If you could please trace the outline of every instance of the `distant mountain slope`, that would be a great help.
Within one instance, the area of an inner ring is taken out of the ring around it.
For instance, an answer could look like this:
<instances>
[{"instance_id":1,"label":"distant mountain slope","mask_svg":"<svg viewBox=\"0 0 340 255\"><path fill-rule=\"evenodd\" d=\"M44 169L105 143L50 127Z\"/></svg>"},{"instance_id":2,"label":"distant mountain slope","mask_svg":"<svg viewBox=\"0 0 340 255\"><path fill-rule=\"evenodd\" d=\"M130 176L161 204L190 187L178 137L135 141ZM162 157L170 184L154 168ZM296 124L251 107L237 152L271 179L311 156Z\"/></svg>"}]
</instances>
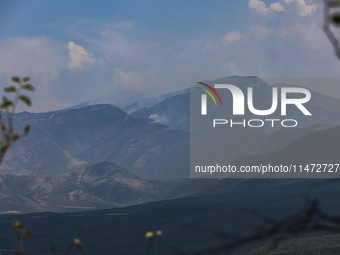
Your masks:
<instances>
[{"instance_id":1,"label":"distant mountain slope","mask_svg":"<svg viewBox=\"0 0 340 255\"><path fill-rule=\"evenodd\" d=\"M151 119L158 123L163 124L175 129L185 130L189 130L190 126L190 110L190 97L189 93L184 94L176 95L150 107L141 109L131 114L134 117L150 118Z\"/></svg>"}]
</instances>

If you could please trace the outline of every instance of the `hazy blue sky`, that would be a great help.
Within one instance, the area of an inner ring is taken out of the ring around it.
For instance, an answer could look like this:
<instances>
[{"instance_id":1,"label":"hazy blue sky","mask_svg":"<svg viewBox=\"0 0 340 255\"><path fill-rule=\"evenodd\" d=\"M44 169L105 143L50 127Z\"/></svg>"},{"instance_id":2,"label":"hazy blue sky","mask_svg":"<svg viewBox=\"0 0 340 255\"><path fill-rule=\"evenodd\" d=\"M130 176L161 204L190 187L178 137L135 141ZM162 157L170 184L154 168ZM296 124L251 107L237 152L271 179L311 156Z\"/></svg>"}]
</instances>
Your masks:
<instances>
[{"instance_id":1,"label":"hazy blue sky","mask_svg":"<svg viewBox=\"0 0 340 255\"><path fill-rule=\"evenodd\" d=\"M33 94L34 104L33 111L45 111L62 108L99 97L113 94L119 90L138 90L154 96L188 87L191 78L204 77L222 77L232 75L255 75L261 77L340 77L340 62L336 60L329 43L320 29L322 18L322 0L281 0L277 1L243 0L154 0L88 1L84 0L72 1L50 1L42 0L8 1L2 0L0 6L0 82L8 85L11 75L30 76L38 90Z\"/></svg>"}]
</instances>

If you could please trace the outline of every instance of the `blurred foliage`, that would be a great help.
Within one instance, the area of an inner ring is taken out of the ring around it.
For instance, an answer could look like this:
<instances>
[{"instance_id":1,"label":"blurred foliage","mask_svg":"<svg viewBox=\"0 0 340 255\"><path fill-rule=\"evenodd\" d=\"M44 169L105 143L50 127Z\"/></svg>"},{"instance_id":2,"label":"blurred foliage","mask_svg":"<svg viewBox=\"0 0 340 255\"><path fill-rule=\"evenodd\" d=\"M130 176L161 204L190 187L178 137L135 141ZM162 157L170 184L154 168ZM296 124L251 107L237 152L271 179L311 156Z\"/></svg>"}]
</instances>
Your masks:
<instances>
[{"instance_id":1,"label":"blurred foliage","mask_svg":"<svg viewBox=\"0 0 340 255\"><path fill-rule=\"evenodd\" d=\"M340 28L340 13L338 9L340 8L340 1L338 0L324 0L324 18L323 26L322 28L324 32L332 46L337 57L340 61L340 45L339 40L335 35L332 29L332 26L336 28Z\"/></svg>"},{"instance_id":2,"label":"blurred foliage","mask_svg":"<svg viewBox=\"0 0 340 255\"><path fill-rule=\"evenodd\" d=\"M152 231L146 232L145 237L147 239L149 239L148 245L146 251L145 255L149 255L151 251L151 249L154 244L156 237L161 235L164 233L160 230L156 230L158 231Z\"/></svg>"},{"instance_id":3,"label":"blurred foliage","mask_svg":"<svg viewBox=\"0 0 340 255\"><path fill-rule=\"evenodd\" d=\"M8 217L7 220L10 223L17 233L18 247L15 249L9 249L11 255L22 255L26 253L26 251L24 245L24 241L25 241L29 238L33 238L33 234L22 224L18 221L13 220L11 217ZM67 255L71 252L73 246L76 246L79 250L83 250L84 248L83 244L80 239L77 237L73 239L66 251L62 254ZM50 250L51 255L52 255L56 254L57 250L55 245L51 245ZM81 233L79 231L78 235Z\"/></svg>"},{"instance_id":4,"label":"blurred foliage","mask_svg":"<svg viewBox=\"0 0 340 255\"><path fill-rule=\"evenodd\" d=\"M24 246L24 241L28 238L32 238L33 236L33 234L29 231L27 230L25 226L20 223L19 221L14 221L10 216L7 220L11 223L13 228L17 231L18 237L18 248L12 251L11 254L15 255L19 255L24 254L25 251Z\"/></svg>"},{"instance_id":5,"label":"blurred foliage","mask_svg":"<svg viewBox=\"0 0 340 255\"><path fill-rule=\"evenodd\" d=\"M34 91L35 89L33 85L29 83L30 79L29 77L25 77L21 79L21 77L13 76L11 81L15 84L4 88L4 92L8 94L13 95L8 97L5 94L2 98L2 100L0 103L0 126L1 130L0 149L0 165L4 158L7 151L12 143L19 140L23 135L27 135L30 130L30 125L28 124L25 126L22 134L18 134L14 132L13 120L16 109L19 101L23 102L26 106L32 106L32 100L26 95L22 93L25 91Z\"/></svg>"}]
</instances>

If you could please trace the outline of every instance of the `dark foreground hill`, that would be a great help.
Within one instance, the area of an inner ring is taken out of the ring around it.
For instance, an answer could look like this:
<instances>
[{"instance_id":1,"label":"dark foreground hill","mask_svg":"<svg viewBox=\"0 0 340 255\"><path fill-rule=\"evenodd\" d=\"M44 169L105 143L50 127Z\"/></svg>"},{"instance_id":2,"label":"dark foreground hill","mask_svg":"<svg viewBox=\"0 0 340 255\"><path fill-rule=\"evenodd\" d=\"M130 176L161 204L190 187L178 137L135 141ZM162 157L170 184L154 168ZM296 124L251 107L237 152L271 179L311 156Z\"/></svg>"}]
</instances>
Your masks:
<instances>
[{"instance_id":1,"label":"dark foreground hill","mask_svg":"<svg viewBox=\"0 0 340 255\"><path fill-rule=\"evenodd\" d=\"M306 197L319 199L321 208L328 213L339 216L340 207L339 202L339 183L325 183L319 180L300 180L293 182L276 182L272 180L258 180L245 180L239 185L231 186L227 193L216 195L202 195L197 197L157 202L130 207L104 210L72 213L68 214L40 213L11 216L26 226L34 234L34 238L26 241L27 254L45 254L49 252L49 245L54 243L59 253L64 252L69 244L77 234L81 233L79 237L83 242L85 249L82 254L144 254L148 243L144 236L147 231L163 230L163 234L156 239L152 254L178 254L178 249L191 252L200 251L220 243L222 239L213 234L217 230L228 231L232 237L251 235L254 231L254 226L261 227L264 219L254 214L254 209L269 219L278 220L301 211L309 203ZM6 219L5 215L0 218L0 235L12 248L15 244L15 233ZM230 254L242 253L246 254L267 244L271 240L264 241L243 245ZM299 249L299 254L312 254L307 247ZM319 236L325 233L310 233L314 236ZM0 248L4 247L2 242Z\"/></svg>"}]
</instances>

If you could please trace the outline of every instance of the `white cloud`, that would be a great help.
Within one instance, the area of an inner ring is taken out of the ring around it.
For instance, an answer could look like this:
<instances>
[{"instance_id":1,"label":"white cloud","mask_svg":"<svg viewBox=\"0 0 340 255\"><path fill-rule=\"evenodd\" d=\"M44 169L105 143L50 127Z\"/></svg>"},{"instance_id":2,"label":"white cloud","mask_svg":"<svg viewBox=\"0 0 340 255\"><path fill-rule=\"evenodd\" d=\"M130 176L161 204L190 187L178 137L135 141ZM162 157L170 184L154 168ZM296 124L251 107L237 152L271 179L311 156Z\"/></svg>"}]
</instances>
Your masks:
<instances>
[{"instance_id":1,"label":"white cloud","mask_svg":"<svg viewBox=\"0 0 340 255\"><path fill-rule=\"evenodd\" d=\"M80 70L88 68L94 64L95 64L96 60L94 59L92 54L88 53L84 48L78 45L73 42L69 42L67 46L68 52L69 61L67 65L68 69L72 71Z\"/></svg>"},{"instance_id":2,"label":"white cloud","mask_svg":"<svg viewBox=\"0 0 340 255\"><path fill-rule=\"evenodd\" d=\"M304 17L311 14L317 10L319 6L317 4L309 5L307 4L305 0L285 0L285 3L288 4L293 3L291 2L296 2L298 6L299 10L299 12L300 16Z\"/></svg>"},{"instance_id":3,"label":"white cloud","mask_svg":"<svg viewBox=\"0 0 340 255\"><path fill-rule=\"evenodd\" d=\"M251 9L258 13L259 14L263 15L264 16L266 15L267 9L266 4L263 2L259 0L249 0L248 4L250 8Z\"/></svg>"},{"instance_id":4,"label":"white cloud","mask_svg":"<svg viewBox=\"0 0 340 255\"><path fill-rule=\"evenodd\" d=\"M223 42L227 43L231 43L238 42L241 38L241 33L237 31L232 31L234 32L229 32L223 36Z\"/></svg>"},{"instance_id":5,"label":"white cloud","mask_svg":"<svg viewBox=\"0 0 340 255\"><path fill-rule=\"evenodd\" d=\"M278 2L274 3L272 3L269 8L270 9L274 10L278 12L282 12L285 11L285 10L282 5Z\"/></svg>"},{"instance_id":6,"label":"white cloud","mask_svg":"<svg viewBox=\"0 0 340 255\"><path fill-rule=\"evenodd\" d=\"M253 10L257 13L263 16L267 16L269 14L273 12L281 12L285 11L285 10L282 5L278 2L272 3L268 8L264 2L259 0L249 0L248 4L249 8Z\"/></svg>"},{"instance_id":7,"label":"white cloud","mask_svg":"<svg viewBox=\"0 0 340 255\"><path fill-rule=\"evenodd\" d=\"M316 11L317 9L317 5L307 5L305 1L306 0L297 0L298 4L300 8L300 15L303 16L303 17L308 15Z\"/></svg>"}]
</instances>

